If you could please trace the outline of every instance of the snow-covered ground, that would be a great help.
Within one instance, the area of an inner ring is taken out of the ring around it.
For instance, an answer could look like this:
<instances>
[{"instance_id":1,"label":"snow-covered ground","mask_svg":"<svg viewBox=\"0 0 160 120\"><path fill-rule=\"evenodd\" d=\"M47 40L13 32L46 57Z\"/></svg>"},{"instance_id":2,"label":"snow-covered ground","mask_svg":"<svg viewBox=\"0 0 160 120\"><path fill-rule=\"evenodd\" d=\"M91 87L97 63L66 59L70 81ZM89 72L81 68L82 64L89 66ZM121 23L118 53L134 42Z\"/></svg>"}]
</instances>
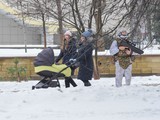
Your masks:
<instances>
[{"instance_id":1,"label":"snow-covered ground","mask_svg":"<svg viewBox=\"0 0 160 120\"><path fill-rule=\"evenodd\" d=\"M99 80L91 80L92 86L90 87L84 87L81 81L75 79L75 82L79 85L75 88L71 87L66 89L64 86L64 80L60 80L62 93L59 90L59 88L55 88L41 89L31 90L32 85L34 85L39 81L17 82L0 82L0 120L160 120L160 77L158 76L150 76L146 77L132 77L132 86L123 86L117 89L114 85L114 78L102 78Z\"/></svg>"},{"instance_id":2,"label":"snow-covered ground","mask_svg":"<svg viewBox=\"0 0 160 120\"><path fill-rule=\"evenodd\" d=\"M43 50L39 48L39 49L37 48L33 49L29 48L31 49L27 49L27 53L25 53L25 49L3 49L3 47L8 47L6 48L10 47L6 45L7 46L2 45L2 47L0 44L1 49L0 50L0 57L28 57L33 56L33 57L37 55L38 53L42 51ZM160 48L159 50L160 45L155 45L152 47L148 48L144 50L144 54L160 54ZM110 55L109 50L104 50L106 51L98 52L98 55ZM54 49L55 56L59 56L58 55L60 51L59 49ZM31 45L27 47L42 47L42 45L37 46L35 45ZM11 47L11 48L16 47L23 47L19 45L14 45L12 46ZM57 47L57 45L50 45L52 46L48 46L51 47ZM94 56L94 51L93 54Z\"/></svg>"}]
</instances>

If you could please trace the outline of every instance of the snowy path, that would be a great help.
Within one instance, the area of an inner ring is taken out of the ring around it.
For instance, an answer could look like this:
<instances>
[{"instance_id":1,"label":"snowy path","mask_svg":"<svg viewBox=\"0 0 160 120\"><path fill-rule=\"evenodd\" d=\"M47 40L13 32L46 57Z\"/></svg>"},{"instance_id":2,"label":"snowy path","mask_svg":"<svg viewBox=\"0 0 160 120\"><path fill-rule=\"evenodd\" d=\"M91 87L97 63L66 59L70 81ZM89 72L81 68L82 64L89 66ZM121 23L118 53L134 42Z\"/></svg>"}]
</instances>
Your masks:
<instances>
[{"instance_id":1,"label":"snowy path","mask_svg":"<svg viewBox=\"0 0 160 120\"><path fill-rule=\"evenodd\" d=\"M130 87L124 86L120 88L116 88L114 85L114 78L102 78L96 81L95 80L91 81L93 86L89 87L84 87L81 81L76 80L78 87L74 88L70 88L68 89L64 88L64 81L62 80L60 81L62 86L62 91L64 92L59 92L57 88L42 89L36 90L31 90L31 86L36 84L38 81L20 82L22 83L12 82L0 82L0 120L61 120L159 120L160 116L160 76L150 76L148 77L133 77L132 81L132 85Z\"/></svg>"}]
</instances>

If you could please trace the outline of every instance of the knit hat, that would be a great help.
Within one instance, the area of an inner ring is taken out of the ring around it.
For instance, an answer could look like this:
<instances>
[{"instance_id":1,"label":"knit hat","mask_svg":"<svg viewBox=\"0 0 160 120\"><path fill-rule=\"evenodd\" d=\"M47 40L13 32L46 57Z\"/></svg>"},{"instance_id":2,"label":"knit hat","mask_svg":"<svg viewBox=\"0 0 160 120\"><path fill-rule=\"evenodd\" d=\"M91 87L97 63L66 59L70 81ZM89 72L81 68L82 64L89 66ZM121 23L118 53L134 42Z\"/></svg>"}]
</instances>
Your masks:
<instances>
[{"instance_id":1,"label":"knit hat","mask_svg":"<svg viewBox=\"0 0 160 120\"><path fill-rule=\"evenodd\" d=\"M89 30L83 32L82 35L83 36L87 38L87 37L91 37L93 34L92 30L91 29L87 29Z\"/></svg>"},{"instance_id":2,"label":"knit hat","mask_svg":"<svg viewBox=\"0 0 160 120\"><path fill-rule=\"evenodd\" d=\"M69 30L65 32L64 35L67 35L72 36L72 34Z\"/></svg>"},{"instance_id":3,"label":"knit hat","mask_svg":"<svg viewBox=\"0 0 160 120\"><path fill-rule=\"evenodd\" d=\"M122 30L118 35L118 38L125 39L129 38L128 37L127 31L126 30ZM126 32L126 34L122 34L122 32Z\"/></svg>"}]
</instances>

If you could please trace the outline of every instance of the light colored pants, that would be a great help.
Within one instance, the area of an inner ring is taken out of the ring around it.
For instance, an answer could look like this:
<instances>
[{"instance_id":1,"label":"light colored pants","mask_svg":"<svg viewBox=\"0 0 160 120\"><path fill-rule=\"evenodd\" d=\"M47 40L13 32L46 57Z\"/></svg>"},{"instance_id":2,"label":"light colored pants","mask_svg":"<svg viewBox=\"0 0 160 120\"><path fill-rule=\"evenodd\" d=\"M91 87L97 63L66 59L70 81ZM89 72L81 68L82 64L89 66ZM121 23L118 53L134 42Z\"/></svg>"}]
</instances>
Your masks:
<instances>
[{"instance_id":1,"label":"light colored pants","mask_svg":"<svg viewBox=\"0 0 160 120\"><path fill-rule=\"evenodd\" d=\"M125 77L125 81L126 85L128 85L129 86L131 82L132 72L132 64L128 66L128 68L127 69L123 69L119 64L119 62L118 60L115 64L116 68L115 75L116 73L116 79L115 77L116 80L115 81L116 87L121 87L122 86L122 82L123 76Z\"/></svg>"}]
</instances>

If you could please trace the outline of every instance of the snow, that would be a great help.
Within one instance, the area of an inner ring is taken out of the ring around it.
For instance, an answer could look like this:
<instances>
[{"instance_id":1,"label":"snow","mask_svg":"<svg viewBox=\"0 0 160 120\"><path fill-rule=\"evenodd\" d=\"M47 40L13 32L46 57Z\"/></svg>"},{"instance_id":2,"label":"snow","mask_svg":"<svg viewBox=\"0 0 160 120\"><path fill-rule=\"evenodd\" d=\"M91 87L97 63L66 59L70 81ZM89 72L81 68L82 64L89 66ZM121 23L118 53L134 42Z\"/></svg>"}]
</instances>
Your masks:
<instances>
[{"instance_id":1,"label":"snow","mask_svg":"<svg viewBox=\"0 0 160 120\"><path fill-rule=\"evenodd\" d=\"M0 49L1 47L0 51L1 55L0 53L0 57L33 57L37 56L38 53L42 51L43 45L28 45L26 46L30 48L28 50L27 48L27 53L25 53L25 49L21 49L25 46L23 45L0 45ZM160 45L155 45L151 47L144 50L144 55L152 54L156 55L154 54L160 54L160 48L159 50ZM105 50L105 51L98 52L98 55L110 55L109 50ZM53 49L56 57L57 55L58 57L58 55L60 51L59 49ZM48 45L48 47L58 47L58 45ZM19 49L17 49L13 48L15 47ZM94 52L93 50L93 54L94 56Z\"/></svg>"},{"instance_id":2,"label":"snow","mask_svg":"<svg viewBox=\"0 0 160 120\"><path fill-rule=\"evenodd\" d=\"M33 57L37 56L38 53L41 52L44 47L43 45L27 45L27 52L25 52L25 46L23 45L0 45L0 49L1 47L0 51L1 55L0 53L0 57ZM54 49L55 55L58 55L59 53L59 49ZM47 45L47 47L53 47L55 48L59 46L57 45Z\"/></svg>"},{"instance_id":3,"label":"snow","mask_svg":"<svg viewBox=\"0 0 160 120\"><path fill-rule=\"evenodd\" d=\"M28 49L26 54L24 49L0 49L0 57L33 57L37 56L38 53L42 51L42 49ZM55 56L57 56L58 55L60 50L58 49L54 49Z\"/></svg>"},{"instance_id":4,"label":"snow","mask_svg":"<svg viewBox=\"0 0 160 120\"><path fill-rule=\"evenodd\" d=\"M0 82L0 120L99 120L159 120L160 116L160 91L159 87L160 83L160 76L148 76L144 77L140 76L138 77L132 77L132 82L131 86L123 86L117 89L114 84L114 78L102 78L99 80L91 80L92 86L90 87L84 87L81 81L74 79L78 86L74 88L75 87L65 88L64 85L64 80L60 80L61 86L61 91L57 88L39 89L31 90L32 85L34 85L39 81L23 81L19 83L17 82Z\"/></svg>"}]
</instances>

